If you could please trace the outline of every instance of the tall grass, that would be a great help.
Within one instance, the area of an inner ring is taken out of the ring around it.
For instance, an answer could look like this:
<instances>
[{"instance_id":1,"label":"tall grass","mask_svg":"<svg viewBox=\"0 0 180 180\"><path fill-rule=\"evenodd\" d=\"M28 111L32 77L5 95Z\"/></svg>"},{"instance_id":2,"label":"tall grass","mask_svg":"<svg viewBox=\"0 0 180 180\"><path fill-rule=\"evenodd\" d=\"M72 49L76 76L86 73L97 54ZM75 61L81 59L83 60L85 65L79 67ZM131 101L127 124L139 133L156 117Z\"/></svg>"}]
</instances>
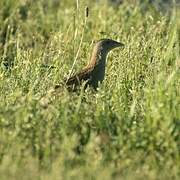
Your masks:
<instances>
[{"instance_id":1,"label":"tall grass","mask_svg":"<svg viewBox=\"0 0 180 180\"><path fill-rule=\"evenodd\" d=\"M30 0L0 0L0 55L1 59L0 78L0 167L1 179L126 179L179 179L180 175L180 133L180 90L180 74L179 70L180 62L180 37L180 10L176 5L165 14L147 3L134 2L130 4L126 1L118 7L108 3L92 1L87 3L86 1ZM111 53L108 59L106 73L106 78L95 95L91 89L81 90L77 93L68 93L63 86L58 94L49 93L54 85L61 82L64 77L82 68L90 57L93 41L101 38L110 38L121 41L126 45L124 49L117 49ZM88 5L89 9L89 17L85 16L85 9Z\"/></svg>"}]
</instances>

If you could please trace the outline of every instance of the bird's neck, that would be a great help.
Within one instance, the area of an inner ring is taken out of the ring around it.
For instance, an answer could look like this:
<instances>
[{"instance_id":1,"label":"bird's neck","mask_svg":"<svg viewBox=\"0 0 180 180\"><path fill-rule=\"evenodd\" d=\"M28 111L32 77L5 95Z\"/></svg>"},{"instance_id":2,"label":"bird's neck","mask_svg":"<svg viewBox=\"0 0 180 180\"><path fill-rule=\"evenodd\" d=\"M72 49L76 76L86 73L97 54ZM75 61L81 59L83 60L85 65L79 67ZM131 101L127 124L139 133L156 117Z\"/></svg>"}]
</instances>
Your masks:
<instances>
[{"instance_id":1,"label":"bird's neck","mask_svg":"<svg viewBox=\"0 0 180 180\"><path fill-rule=\"evenodd\" d=\"M88 70L90 68L94 69L92 71L91 82L92 86L96 89L98 87L98 83L103 81L105 74L105 69L107 53L103 51L103 50L99 48L99 49L94 48L90 61L90 62L87 66Z\"/></svg>"},{"instance_id":2,"label":"bird's neck","mask_svg":"<svg viewBox=\"0 0 180 180\"><path fill-rule=\"evenodd\" d=\"M93 52L92 53L90 61L88 65L89 67L93 67L98 66L102 68L103 67L105 67L107 54L104 50L103 52L103 49L98 48L94 48Z\"/></svg>"}]
</instances>

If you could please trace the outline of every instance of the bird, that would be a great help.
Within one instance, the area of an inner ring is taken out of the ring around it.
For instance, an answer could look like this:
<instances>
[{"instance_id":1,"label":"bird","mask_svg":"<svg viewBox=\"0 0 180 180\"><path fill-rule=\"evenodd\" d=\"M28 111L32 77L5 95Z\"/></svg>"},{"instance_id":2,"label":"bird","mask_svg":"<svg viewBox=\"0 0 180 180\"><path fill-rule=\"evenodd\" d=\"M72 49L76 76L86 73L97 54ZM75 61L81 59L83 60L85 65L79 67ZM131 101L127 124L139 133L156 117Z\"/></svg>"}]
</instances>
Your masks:
<instances>
[{"instance_id":1,"label":"bird","mask_svg":"<svg viewBox=\"0 0 180 180\"><path fill-rule=\"evenodd\" d=\"M96 91L100 83L104 80L105 74L105 69L107 56L110 51L118 47L124 47L124 44L111 39L100 39L95 43L90 60L88 64L78 73L75 74L68 78L64 79L64 83L66 86L68 90L73 90L74 92L77 88L77 87L81 86L84 81L85 83L85 88L89 86L93 88ZM57 89L61 86L56 84L55 89Z\"/></svg>"}]
</instances>

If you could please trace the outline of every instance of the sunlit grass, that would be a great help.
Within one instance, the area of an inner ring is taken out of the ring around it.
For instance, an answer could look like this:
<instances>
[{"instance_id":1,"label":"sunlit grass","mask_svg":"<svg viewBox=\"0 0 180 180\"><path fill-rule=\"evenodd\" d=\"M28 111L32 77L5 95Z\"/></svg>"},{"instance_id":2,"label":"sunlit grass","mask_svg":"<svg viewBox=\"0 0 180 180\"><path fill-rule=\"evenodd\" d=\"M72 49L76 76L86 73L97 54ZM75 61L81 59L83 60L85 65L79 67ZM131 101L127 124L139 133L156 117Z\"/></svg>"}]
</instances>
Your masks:
<instances>
[{"instance_id":1,"label":"sunlit grass","mask_svg":"<svg viewBox=\"0 0 180 180\"><path fill-rule=\"evenodd\" d=\"M180 147L180 126L179 122L180 118L180 76L179 72L180 60L179 40L180 32L179 25L180 13L178 5L171 9L166 14L145 3L136 3L129 5L127 1L119 6L103 3L80 1L70 1L44 0L34 1L1 0L0 5L0 53L1 57L0 80L0 167L1 179L118 179L179 179L180 159L179 155ZM92 49L93 41L101 38L111 38L125 43L125 48L113 51L108 58L106 73L106 78L96 94L90 89L76 93L68 93L63 86L58 94L51 93L52 87L59 82L72 71L78 71L87 63ZM85 16L85 8L89 6L89 17Z\"/></svg>"}]
</instances>

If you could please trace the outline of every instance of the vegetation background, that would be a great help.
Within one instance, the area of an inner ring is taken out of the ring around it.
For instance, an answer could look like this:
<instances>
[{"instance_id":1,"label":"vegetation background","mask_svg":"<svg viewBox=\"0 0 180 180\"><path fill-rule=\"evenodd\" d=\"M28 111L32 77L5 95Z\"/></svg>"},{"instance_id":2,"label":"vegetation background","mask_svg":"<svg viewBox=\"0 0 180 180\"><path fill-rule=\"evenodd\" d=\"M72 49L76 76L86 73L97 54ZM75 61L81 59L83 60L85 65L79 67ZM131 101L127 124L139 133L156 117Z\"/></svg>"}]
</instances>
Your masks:
<instances>
[{"instance_id":1,"label":"vegetation background","mask_svg":"<svg viewBox=\"0 0 180 180\"><path fill-rule=\"evenodd\" d=\"M81 0L0 0L0 7L0 130L0 174L1 180L6 179L102 179L180 179L180 70L180 10L177 2L161 6L162 2L158 1L158 6L147 1L129 0L117 3L93 0L89 1ZM117 49L110 54L107 64L106 78L95 95L89 88L85 92L81 89L78 93L68 93L64 87L58 94L51 93L52 87L61 81L68 74L75 60L74 71L78 71L87 63L92 47L92 41L102 38L111 38L126 43L125 49ZM85 7L89 7L89 15L85 14Z\"/></svg>"}]
</instances>

